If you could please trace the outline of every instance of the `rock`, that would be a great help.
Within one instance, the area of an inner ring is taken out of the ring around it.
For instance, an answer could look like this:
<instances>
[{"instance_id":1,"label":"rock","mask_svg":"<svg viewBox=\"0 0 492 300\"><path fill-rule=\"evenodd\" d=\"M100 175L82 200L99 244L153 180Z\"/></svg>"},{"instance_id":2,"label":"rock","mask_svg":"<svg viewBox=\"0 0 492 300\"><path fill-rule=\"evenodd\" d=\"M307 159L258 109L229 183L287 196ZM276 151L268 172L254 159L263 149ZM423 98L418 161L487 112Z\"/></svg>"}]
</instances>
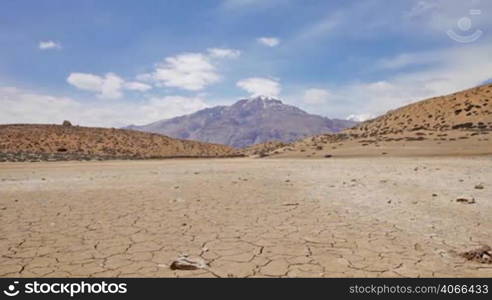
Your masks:
<instances>
[{"instance_id":1,"label":"rock","mask_svg":"<svg viewBox=\"0 0 492 300\"><path fill-rule=\"evenodd\" d=\"M470 261L473 261L485 264L492 264L492 248L489 246L485 245L481 247L473 250L472 250L461 253L460 255Z\"/></svg>"},{"instance_id":2,"label":"rock","mask_svg":"<svg viewBox=\"0 0 492 300\"><path fill-rule=\"evenodd\" d=\"M191 270L204 269L208 267L207 263L201 258L190 258L186 255L182 255L177 259L172 262L170 266L170 269L175 270Z\"/></svg>"},{"instance_id":3,"label":"rock","mask_svg":"<svg viewBox=\"0 0 492 300\"><path fill-rule=\"evenodd\" d=\"M72 125L70 121L66 120L64 120L62 124L63 126L67 127L71 127Z\"/></svg>"},{"instance_id":4,"label":"rock","mask_svg":"<svg viewBox=\"0 0 492 300\"><path fill-rule=\"evenodd\" d=\"M476 202L474 198L473 198L460 197L456 199L456 202L467 204L475 204Z\"/></svg>"},{"instance_id":5,"label":"rock","mask_svg":"<svg viewBox=\"0 0 492 300\"><path fill-rule=\"evenodd\" d=\"M331 155L324 155L325 158L331 158L333 156Z\"/></svg>"},{"instance_id":6,"label":"rock","mask_svg":"<svg viewBox=\"0 0 492 300\"><path fill-rule=\"evenodd\" d=\"M476 184L474 188L477 189L481 189L479 190L483 189L484 189L484 188L483 184L478 184L477 186Z\"/></svg>"},{"instance_id":7,"label":"rock","mask_svg":"<svg viewBox=\"0 0 492 300\"><path fill-rule=\"evenodd\" d=\"M284 203L281 205L286 206L296 206L300 204L298 203Z\"/></svg>"},{"instance_id":8,"label":"rock","mask_svg":"<svg viewBox=\"0 0 492 300\"><path fill-rule=\"evenodd\" d=\"M434 194L433 192L432 197L437 197L439 195L435 193Z\"/></svg>"}]
</instances>

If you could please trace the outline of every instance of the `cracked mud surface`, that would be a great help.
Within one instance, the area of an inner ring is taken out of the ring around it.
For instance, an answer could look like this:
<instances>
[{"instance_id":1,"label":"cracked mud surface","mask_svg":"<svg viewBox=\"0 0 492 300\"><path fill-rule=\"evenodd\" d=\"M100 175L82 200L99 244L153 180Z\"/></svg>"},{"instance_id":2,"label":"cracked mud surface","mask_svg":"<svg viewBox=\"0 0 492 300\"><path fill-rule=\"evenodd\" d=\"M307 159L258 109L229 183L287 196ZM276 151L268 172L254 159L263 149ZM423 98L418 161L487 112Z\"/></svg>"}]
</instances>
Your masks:
<instances>
[{"instance_id":1,"label":"cracked mud surface","mask_svg":"<svg viewBox=\"0 0 492 300\"><path fill-rule=\"evenodd\" d=\"M490 243L492 235L492 157L451 158L427 158L275 159L265 160L243 159L36 163L7 163L0 165L0 277L66 277L87 276L110 277L409 277L455 276L478 277L492 277L492 265L466 261L459 253ZM203 258L210 268L195 270L170 270L170 263L182 254ZM455 202L456 198L464 195L476 198L476 204L466 205ZM473 189L479 183L484 183L484 190Z\"/></svg>"}]
</instances>

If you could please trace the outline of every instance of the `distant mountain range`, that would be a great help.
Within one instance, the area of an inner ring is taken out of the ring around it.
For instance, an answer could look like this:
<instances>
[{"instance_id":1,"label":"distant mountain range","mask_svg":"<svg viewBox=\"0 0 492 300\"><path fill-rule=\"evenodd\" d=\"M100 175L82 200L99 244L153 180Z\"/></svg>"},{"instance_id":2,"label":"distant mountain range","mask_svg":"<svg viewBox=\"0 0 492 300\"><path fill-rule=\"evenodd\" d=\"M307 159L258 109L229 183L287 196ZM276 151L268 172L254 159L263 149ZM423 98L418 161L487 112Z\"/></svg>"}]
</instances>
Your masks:
<instances>
[{"instance_id":1,"label":"distant mountain range","mask_svg":"<svg viewBox=\"0 0 492 300\"><path fill-rule=\"evenodd\" d=\"M163 134L174 138L194 140L211 143L222 144L240 148L273 140L285 142L290 142L308 136L339 131L354 126L357 122L345 120L332 119L308 113L294 106L283 104L280 100L269 97L261 96L240 100L230 106L218 106L201 110L192 114L159 121L142 126L130 125L127 129Z\"/></svg>"}]
</instances>

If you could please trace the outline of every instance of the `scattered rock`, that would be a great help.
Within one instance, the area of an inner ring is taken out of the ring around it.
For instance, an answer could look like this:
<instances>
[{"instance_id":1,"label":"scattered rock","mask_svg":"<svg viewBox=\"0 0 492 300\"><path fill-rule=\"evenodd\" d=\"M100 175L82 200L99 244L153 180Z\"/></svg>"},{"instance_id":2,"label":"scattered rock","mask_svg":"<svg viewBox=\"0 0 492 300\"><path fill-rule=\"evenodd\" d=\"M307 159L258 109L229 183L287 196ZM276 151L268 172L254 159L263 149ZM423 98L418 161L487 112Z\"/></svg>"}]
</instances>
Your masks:
<instances>
[{"instance_id":1,"label":"scattered rock","mask_svg":"<svg viewBox=\"0 0 492 300\"><path fill-rule=\"evenodd\" d=\"M298 203L284 203L281 205L286 206L296 206L300 204Z\"/></svg>"},{"instance_id":2,"label":"scattered rock","mask_svg":"<svg viewBox=\"0 0 492 300\"><path fill-rule=\"evenodd\" d=\"M484 264L492 264L492 248L489 246L485 245L481 247L473 250L472 250L461 253L460 255L470 261L473 261L478 262Z\"/></svg>"},{"instance_id":3,"label":"scattered rock","mask_svg":"<svg viewBox=\"0 0 492 300\"><path fill-rule=\"evenodd\" d=\"M331 155L324 155L325 158L331 158L333 156Z\"/></svg>"},{"instance_id":4,"label":"scattered rock","mask_svg":"<svg viewBox=\"0 0 492 300\"><path fill-rule=\"evenodd\" d=\"M207 263L202 259L200 258L190 258L186 255L182 255L177 259L172 262L170 266L170 269L175 270L191 270L204 269L208 267Z\"/></svg>"},{"instance_id":5,"label":"scattered rock","mask_svg":"<svg viewBox=\"0 0 492 300\"><path fill-rule=\"evenodd\" d=\"M435 193L434 194L433 192L432 197L437 197L439 195Z\"/></svg>"},{"instance_id":6,"label":"scattered rock","mask_svg":"<svg viewBox=\"0 0 492 300\"><path fill-rule=\"evenodd\" d=\"M484 185L482 184L478 184L477 186L476 184L474 188L477 189L481 189L479 190L484 189Z\"/></svg>"},{"instance_id":7,"label":"scattered rock","mask_svg":"<svg viewBox=\"0 0 492 300\"><path fill-rule=\"evenodd\" d=\"M456 202L467 204L475 204L476 202L474 198L473 198L460 197L456 199Z\"/></svg>"}]
</instances>

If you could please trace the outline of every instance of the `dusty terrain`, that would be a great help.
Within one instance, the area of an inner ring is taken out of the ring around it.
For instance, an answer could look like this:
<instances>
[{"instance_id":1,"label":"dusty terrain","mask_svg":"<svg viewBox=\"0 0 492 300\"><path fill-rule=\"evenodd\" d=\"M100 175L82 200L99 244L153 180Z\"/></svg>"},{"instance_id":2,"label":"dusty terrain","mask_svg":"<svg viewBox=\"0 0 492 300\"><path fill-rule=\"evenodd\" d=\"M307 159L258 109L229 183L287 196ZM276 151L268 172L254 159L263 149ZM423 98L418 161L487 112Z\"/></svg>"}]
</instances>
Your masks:
<instances>
[{"instance_id":1,"label":"dusty terrain","mask_svg":"<svg viewBox=\"0 0 492 300\"><path fill-rule=\"evenodd\" d=\"M492 265L468 261L457 254L492 242L492 156L473 157L405 158L390 157L311 159L247 159L75 162L29 163L0 163L0 277L142 276L227 277L351 277L355 276L386 277L450 276L492 277ZM202 257L210 267L194 271L170 270L170 264L181 254ZM476 200L470 203L456 201L459 197Z\"/></svg>"},{"instance_id":2,"label":"dusty terrain","mask_svg":"<svg viewBox=\"0 0 492 300\"><path fill-rule=\"evenodd\" d=\"M26 124L0 125L0 162L5 161L83 160L128 159L162 158L175 157L226 157L235 155L236 150L228 146L175 139L163 135L111 128L100 128L73 126L69 122L65 126L59 125L42 125Z\"/></svg>"}]
</instances>

